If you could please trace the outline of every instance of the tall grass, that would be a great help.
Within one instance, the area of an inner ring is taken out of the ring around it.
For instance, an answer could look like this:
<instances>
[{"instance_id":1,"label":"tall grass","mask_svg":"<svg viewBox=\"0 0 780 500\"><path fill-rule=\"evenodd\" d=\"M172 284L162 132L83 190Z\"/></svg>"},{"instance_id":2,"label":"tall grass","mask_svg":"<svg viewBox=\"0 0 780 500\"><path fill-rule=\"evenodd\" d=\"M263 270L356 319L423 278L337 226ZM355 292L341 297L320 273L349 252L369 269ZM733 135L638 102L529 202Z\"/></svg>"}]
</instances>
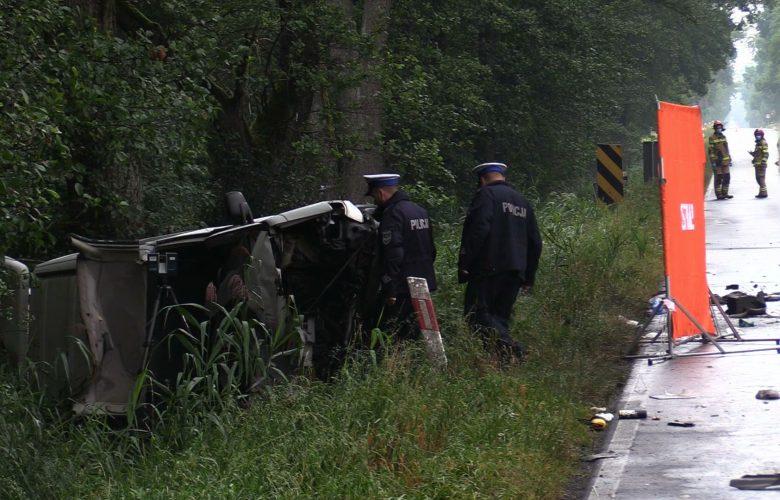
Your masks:
<instances>
[{"instance_id":1,"label":"tall grass","mask_svg":"<svg viewBox=\"0 0 780 500\"><path fill-rule=\"evenodd\" d=\"M635 332L617 318L621 315L639 319L662 274L657 193L650 187L629 192L625 203L611 210L563 193L536 207L546 245L534 292L518 299L512 334L530 349L524 365L503 367L485 353L462 322L462 287L456 284L455 268L460 232L459 221L437 223L439 289L434 295L450 364L443 372L430 365L422 345L389 346L378 364L366 356L351 356L332 382L324 383L301 377L270 388L246 410L235 404L207 404L232 372L210 366L208 351L201 351L203 342L190 335L193 369L181 382L198 394L177 395L158 415L164 430L148 436L112 429L99 419L75 423L43 414L33 392L7 383L0 387L7 404L0 408L0 486L13 495L38 497L137 498L375 498L379 497L440 498L561 498L578 465L578 457L593 436L582 420L591 405L605 406L627 369L621 358ZM237 347L253 345L233 336ZM216 364L227 361L214 353Z\"/></svg>"}]
</instances>

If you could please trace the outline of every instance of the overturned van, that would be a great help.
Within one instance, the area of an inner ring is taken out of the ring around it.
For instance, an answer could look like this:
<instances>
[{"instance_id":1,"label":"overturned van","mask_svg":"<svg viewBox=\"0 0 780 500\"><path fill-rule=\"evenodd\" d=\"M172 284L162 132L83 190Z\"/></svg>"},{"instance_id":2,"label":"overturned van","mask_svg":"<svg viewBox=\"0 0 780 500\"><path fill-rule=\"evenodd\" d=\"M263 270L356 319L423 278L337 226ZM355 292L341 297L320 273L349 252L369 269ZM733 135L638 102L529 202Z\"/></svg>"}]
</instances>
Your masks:
<instances>
[{"instance_id":1,"label":"overturned van","mask_svg":"<svg viewBox=\"0 0 780 500\"><path fill-rule=\"evenodd\" d=\"M49 392L67 391L77 412L125 413L136 378L146 364L159 378L174 377L181 361L175 345L165 341L171 331L180 326L173 315L161 314L169 306L185 304L231 307L240 300L269 331L298 325L303 362L324 373L337 362L345 347L356 339L360 320L370 314L376 282L372 272L375 255L376 222L371 217L371 207L359 207L348 201L324 201L269 217L253 218L240 194L232 210L241 223L131 241L93 240L73 235L69 238L75 253L36 265L27 297L27 269L6 258L6 274L18 285L15 300L29 300L29 326L20 321L3 322L3 340L14 359L30 358L51 368L43 376Z\"/></svg>"}]
</instances>

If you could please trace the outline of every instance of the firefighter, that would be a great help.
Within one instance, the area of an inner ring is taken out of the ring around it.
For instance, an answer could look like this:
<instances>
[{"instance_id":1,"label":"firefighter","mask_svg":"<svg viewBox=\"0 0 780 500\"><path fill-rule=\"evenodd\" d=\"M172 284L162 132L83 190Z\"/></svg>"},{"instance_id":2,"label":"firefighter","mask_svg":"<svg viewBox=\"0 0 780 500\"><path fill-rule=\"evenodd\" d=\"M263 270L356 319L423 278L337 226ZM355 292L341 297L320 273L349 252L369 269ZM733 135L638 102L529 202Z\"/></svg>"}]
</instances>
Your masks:
<instances>
[{"instance_id":1,"label":"firefighter","mask_svg":"<svg viewBox=\"0 0 780 500\"><path fill-rule=\"evenodd\" d=\"M384 305L380 327L385 331L395 330L399 338L405 340L418 338L420 333L416 323L406 278L411 276L426 278L430 292L436 290L436 279L433 265L435 260L436 254L430 217L426 210L410 200L409 196L399 188L400 178L399 174L372 174L363 176L368 185L366 195L373 198L378 207L373 216L379 221L379 257L381 269L380 297Z\"/></svg>"},{"instance_id":2,"label":"firefighter","mask_svg":"<svg viewBox=\"0 0 780 500\"><path fill-rule=\"evenodd\" d=\"M756 198L766 198L768 195L766 185L766 171L769 154L768 144L764 137L764 132L761 128L754 131L755 143L755 147L753 151L749 151L753 158L752 163L755 169L755 174L756 180L759 186L759 192L756 196Z\"/></svg>"},{"instance_id":3,"label":"firefighter","mask_svg":"<svg viewBox=\"0 0 780 500\"><path fill-rule=\"evenodd\" d=\"M521 289L529 290L534 283L542 248L542 242L534 212L528 201L519 193L507 184L505 176L507 165L500 163L484 163L472 169L478 179L479 187L471 202L463 228L458 265L458 278L460 283L467 283L464 305L464 313L472 330L480 336L488 349L496 350L503 362L515 357L520 362L525 354L523 346L508 334L512 308Z\"/></svg>"},{"instance_id":4,"label":"firefighter","mask_svg":"<svg viewBox=\"0 0 780 500\"><path fill-rule=\"evenodd\" d=\"M723 133L725 129L722 122L716 120L713 124L714 133L709 138L709 143L708 150L710 163L714 171L714 178L716 199L721 200L734 198L728 193L730 181L730 175L729 168L731 164L731 158L729 152L727 139Z\"/></svg>"}]
</instances>

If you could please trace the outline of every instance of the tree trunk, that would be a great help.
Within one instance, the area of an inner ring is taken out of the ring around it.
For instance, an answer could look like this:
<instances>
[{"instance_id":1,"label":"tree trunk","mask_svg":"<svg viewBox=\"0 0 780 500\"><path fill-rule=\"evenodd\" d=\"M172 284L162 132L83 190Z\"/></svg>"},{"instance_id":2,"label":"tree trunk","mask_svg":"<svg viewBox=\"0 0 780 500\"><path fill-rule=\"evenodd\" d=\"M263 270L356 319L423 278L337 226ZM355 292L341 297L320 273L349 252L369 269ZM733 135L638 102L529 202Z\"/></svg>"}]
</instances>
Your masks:
<instances>
[{"instance_id":1,"label":"tree trunk","mask_svg":"<svg viewBox=\"0 0 780 500\"><path fill-rule=\"evenodd\" d=\"M383 111L381 82L376 75L387 40L387 23L391 0L365 0L360 30L363 35L369 37L373 43L373 56L361 61L362 81L358 86L345 90L338 100L340 109L344 114L344 134L353 137L355 142L351 154L340 161L337 169L339 190L347 199L363 199L364 193L363 174L382 172L384 168L381 139ZM352 17L354 8L351 0L338 0L338 5L344 10L345 16ZM357 51L349 50L337 55L338 58L354 61L358 56Z\"/></svg>"},{"instance_id":2,"label":"tree trunk","mask_svg":"<svg viewBox=\"0 0 780 500\"><path fill-rule=\"evenodd\" d=\"M116 33L117 22L116 17L116 0L66 0L66 4L73 9L77 9L83 17L95 17L98 27L102 30L111 33Z\"/></svg>"}]
</instances>

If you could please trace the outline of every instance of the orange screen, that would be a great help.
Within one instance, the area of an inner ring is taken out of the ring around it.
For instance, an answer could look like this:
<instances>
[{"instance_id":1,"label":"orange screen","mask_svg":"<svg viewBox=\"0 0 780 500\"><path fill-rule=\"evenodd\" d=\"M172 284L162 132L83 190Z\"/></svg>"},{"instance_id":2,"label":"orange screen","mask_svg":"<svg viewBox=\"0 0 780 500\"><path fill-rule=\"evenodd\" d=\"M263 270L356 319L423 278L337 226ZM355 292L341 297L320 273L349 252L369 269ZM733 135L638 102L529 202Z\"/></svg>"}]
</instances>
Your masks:
<instances>
[{"instance_id":1,"label":"orange screen","mask_svg":"<svg viewBox=\"0 0 780 500\"><path fill-rule=\"evenodd\" d=\"M700 108L660 102L658 113L659 152L661 160L661 198L665 269L667 282L667 294L686 309L708 333L714 332L706 276L705 225L704 214L704 185L705 150ZM673 339L681 338L702 333L680 308L671 311Z\"/></svg>"}]
</instances>

